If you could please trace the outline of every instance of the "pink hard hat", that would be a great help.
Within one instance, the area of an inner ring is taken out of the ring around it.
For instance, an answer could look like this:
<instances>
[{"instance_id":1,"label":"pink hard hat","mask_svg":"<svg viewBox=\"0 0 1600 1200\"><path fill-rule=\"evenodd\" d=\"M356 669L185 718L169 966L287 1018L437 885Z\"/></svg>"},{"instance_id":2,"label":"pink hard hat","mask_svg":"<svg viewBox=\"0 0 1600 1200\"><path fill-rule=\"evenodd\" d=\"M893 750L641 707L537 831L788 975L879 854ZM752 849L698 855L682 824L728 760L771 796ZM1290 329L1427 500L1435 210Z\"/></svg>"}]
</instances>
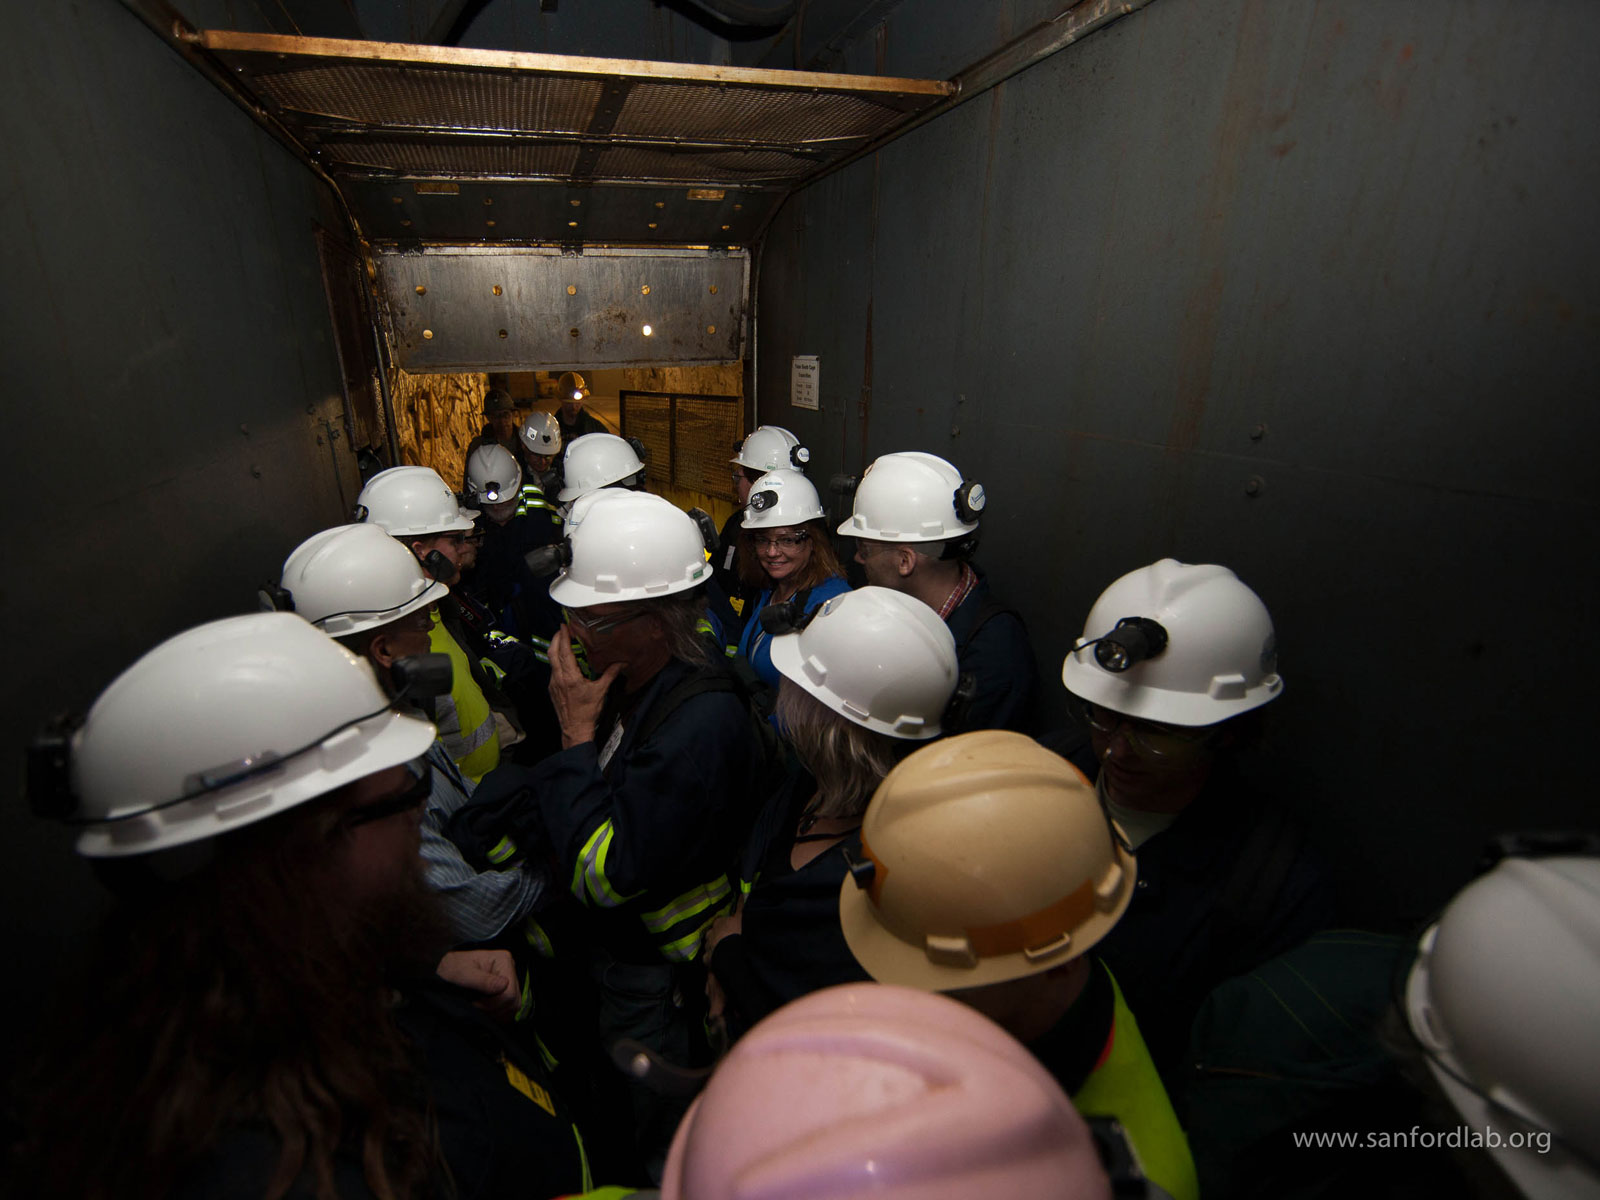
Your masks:
<instances>
[{"instance_id":1,"label":"pink hard hat","mask_svg":"<svg viewBox=\"0 0 1600 1200\"><path fill-rule=\"evenodd\" d=\"M1040 1200L1109 1200L1110 1186L1087 1127L1053 1078L1020 1043L974 1010L942 995L891 985L864 983L830 988L793 1001L758 1024L734 1047L684 1118L672 1142L662 1187L663 1200L959 1200L986 1195L1026 1196Z\"/></svg>"}]
</instances>

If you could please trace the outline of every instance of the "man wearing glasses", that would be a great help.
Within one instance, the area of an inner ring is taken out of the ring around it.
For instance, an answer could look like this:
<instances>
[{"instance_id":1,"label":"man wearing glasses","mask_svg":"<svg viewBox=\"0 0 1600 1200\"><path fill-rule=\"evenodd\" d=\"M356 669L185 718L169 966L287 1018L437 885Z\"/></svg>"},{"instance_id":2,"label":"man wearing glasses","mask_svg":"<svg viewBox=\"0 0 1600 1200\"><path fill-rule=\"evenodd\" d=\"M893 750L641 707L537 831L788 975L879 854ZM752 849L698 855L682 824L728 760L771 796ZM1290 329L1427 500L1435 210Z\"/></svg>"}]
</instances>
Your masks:
<instances>
[{"instance_id":1,"label":"man wearing glasses","mask_svg":"<svg viewBox=\"0 0 1600 1200\"><path fill-rule=\"evenodd\" d=\"M607 1051L620 1037L638 1039L671 1063L687 1067L705 1059L704 1033L697 1005L705 992L700 943L713 920L730 907L735 892L728 876L759 803L760 752L751 715L714 648L698 631L709 573L705 534L685 512L649 493L604 489L578 499L569 517L570 559L551 586L551 596L566 609L567 621L550 643L551 696L559 722L562 748L531 769L530 793L570 891L582 909L587 974L599 991L595 1035ZM673 1131L686 1103L636 1089L616 1106L634 1112L634 1153L657 1179ZM569 643L581 642L594 678L580 672Z\"/></svg>"},{"instance_id":2,"label":"man wearing glasses","mask_svg":"<svg viewBox=\"0 0 1600 1200\"><path fill-rule=\"evenodd\" d=\"M1138 855L1139 886L1124 918L1098 947L1137 1012L1155 1063L1168 1078L1181 1064L1194 1014L1213 986L1293 947L1332 920L1332 901L1321 871L1281 806L1256 793L1238 769L1237 754L1258 738L1264 707L1282 693L1273 623L1261 599L1225 567L1162 560L1116 580L1098 599L1061 674L1086 728L1094 756L1078 763L1095 782L1101 802Z\"/></svg>"},{"instance_id":3,"label":"man wearing glasses","mask_svg":"<svg viewBox=\"0 0 1600 1200\"><path fill-rule=\"evenodd\" d=\"M371 664L377 679L392 696L400 690L392 672L397 662L430 653L433 624L430 611L450 593L446 585L428 578L413 555L375 525L355 523L320 532L296 549L286 561L276 600ZM452 761L442 741L435 739L422 759L431 769L432 783L421 826L421 850L429 885L441 897L457 944L485 943L496 939L537 908L550 889L544 873L525 861L503 870L476 870L443 831L448 818L467 804L475 787Z\"/></svg>"}]
</instances>

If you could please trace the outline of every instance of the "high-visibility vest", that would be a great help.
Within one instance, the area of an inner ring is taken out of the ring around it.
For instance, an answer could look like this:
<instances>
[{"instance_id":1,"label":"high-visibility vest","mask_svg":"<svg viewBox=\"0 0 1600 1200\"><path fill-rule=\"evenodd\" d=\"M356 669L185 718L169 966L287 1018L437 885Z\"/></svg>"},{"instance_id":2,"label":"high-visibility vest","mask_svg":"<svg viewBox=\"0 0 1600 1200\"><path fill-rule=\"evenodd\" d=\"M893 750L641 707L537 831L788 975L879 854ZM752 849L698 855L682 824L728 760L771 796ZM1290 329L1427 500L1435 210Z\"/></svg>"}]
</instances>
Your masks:
<instances>
[{"instance_id":1,"label":"high-visibility vest","mask_svg":"<svg viewBox=\"0 0 1600 1200\"><path fill-rule=\"evenodd\" d=\"M1112 975L1114 1010L1112 1028L1102 1055L1085 1082L1071 1097L1081 1115L1114 1118L1122 1125L1146 1176L1177 1200L1198 1200L1199 1190L1196 1169L1184 1133L1149 1054L1135 1019Z\"/></svg>"},{"instance_id":2,"label":"high-visibility vest","mask_svg":"<svg viewBox=\"0 0 1600 1200\"><path fill-rule=\"evenodd\" d=\"M444 625L436 606L431 612L430 650L450 656L453 672L452 690L449 695L435 698L434 717L439 737L453 761L475 783L500 763L500 743L493 712L480 686L473 677L466 653Z\"/></svg>"}]
</instances>

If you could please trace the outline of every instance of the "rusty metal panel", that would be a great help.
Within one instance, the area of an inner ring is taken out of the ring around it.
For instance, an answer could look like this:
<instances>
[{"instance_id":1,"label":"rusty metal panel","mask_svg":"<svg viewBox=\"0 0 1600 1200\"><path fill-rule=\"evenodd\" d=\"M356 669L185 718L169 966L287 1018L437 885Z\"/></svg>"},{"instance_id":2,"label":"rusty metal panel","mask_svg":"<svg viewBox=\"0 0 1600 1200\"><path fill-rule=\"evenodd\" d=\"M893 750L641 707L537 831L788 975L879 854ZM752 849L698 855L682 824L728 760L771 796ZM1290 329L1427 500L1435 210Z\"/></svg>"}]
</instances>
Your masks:
<instances>
[{"instance_id":1,"label":"rusty metal panel","mask_svg":"<svg viewBox=\"0 0 1600 1200\"><path fill-rule=\"evenodd\" d=\"M396 359L409 372L501 371L735 361L743 357L748 258L742 251L712 252L686 249L594 248L580 254L549 247L433 247L419 252L381 251L375 257Z\"/></svg>"}]
</instances>

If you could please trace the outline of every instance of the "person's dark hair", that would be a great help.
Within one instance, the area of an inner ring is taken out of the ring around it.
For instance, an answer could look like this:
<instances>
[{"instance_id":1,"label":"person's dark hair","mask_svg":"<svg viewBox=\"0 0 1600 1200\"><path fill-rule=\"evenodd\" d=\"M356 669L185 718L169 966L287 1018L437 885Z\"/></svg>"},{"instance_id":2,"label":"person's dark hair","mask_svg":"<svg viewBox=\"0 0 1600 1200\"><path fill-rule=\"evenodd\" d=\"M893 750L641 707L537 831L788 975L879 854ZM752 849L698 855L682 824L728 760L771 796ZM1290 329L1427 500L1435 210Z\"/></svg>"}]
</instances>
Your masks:
<instances>
[{"instance_id":1,"label":"person's dark hair","mask_svg":"<svg viewBox=\"0 0 1600 1200\"><path fill-rule=\"evenodd\" d=\"M811 556L805 569L796 579L797 590L813 588L831 578L844 576L844 568L833 546L826 523L820 519L813 519L797 527L806 532L811 549ZM755 550L751 535L755 532L741 526L739 530L739 575L741 583L755 589L768 589L771 584ZM771 530L760 530L770 536Z\"/></svg>"},{"instance_id":2,"label":"person's dark hair","mask_svg":"<svg viewBox=\"0 0 1600 1200\"><path fill-rule=\"evenodd\" d=\"M862 816L877 786L898 761L903 748L916 745L858 725L823 704L791 679L782 679L774 713L779 729L818 784L813 814L825 818L846 818Z\"/></svg>"},{"instance_id":3,"label":"person's dark hair","mask_svg":"<svg viewBox=\"0 0 1600 1200\"><path fill-rule=\"evenodd\" d=\"M272 1200L299 1182L321 1200L333 1200L335 1153L358 1154L372 1195L392 1200L429 1195L439 1172L438 1144L393 1015L385 974L407 937L430 942L436 914L419 872L415 895L354 912L347 901L329 902L335 886L328 841L344 836L328 803L313 802L219 839L212 863L179 882L159 882L147 870L102 928L91 978L75 989L25 1086L24 1134L18 1157L27 1194L103 1200L166 1196L212 1151L243 1127L263 1130L279 1145L278 1159L257 1193Z\"/></svg>"}]
</instances>

